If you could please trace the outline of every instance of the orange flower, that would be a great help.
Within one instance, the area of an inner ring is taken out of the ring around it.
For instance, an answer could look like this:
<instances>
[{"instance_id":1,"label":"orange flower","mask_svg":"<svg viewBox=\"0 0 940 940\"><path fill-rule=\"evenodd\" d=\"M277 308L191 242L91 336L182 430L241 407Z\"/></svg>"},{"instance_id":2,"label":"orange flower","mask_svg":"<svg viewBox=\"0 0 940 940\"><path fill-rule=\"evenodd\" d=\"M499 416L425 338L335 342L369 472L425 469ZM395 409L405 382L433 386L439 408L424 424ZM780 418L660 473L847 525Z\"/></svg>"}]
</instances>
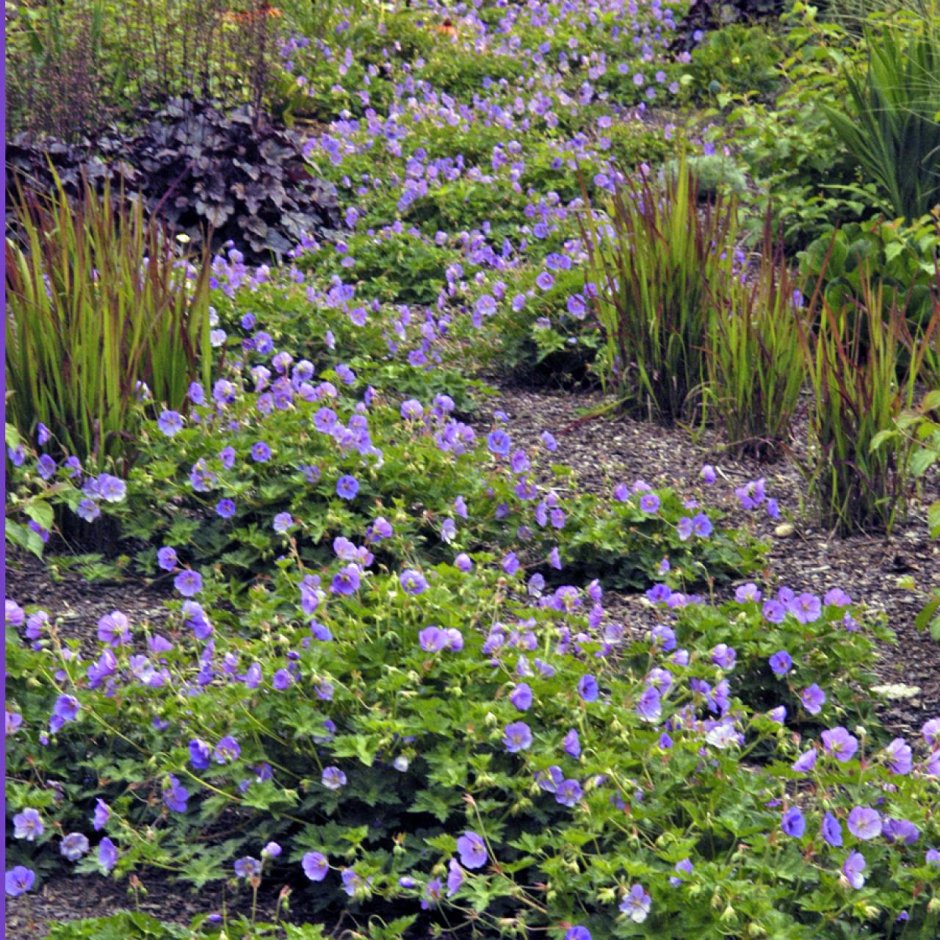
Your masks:
<instances>
[{"instance_id":1,"label":"orange flower","mask_svg":"<svg viewBox=\"0 0 940 940\"><path fill-rule=\"evenodd\" d=\"M266 3L261 4L258 8L243 12L233 11L227 11L223 16L223 20L241 25L247 25L265 16L273 18L281 17L283 14L281 10Z\"/></svg>"}]
</instances>

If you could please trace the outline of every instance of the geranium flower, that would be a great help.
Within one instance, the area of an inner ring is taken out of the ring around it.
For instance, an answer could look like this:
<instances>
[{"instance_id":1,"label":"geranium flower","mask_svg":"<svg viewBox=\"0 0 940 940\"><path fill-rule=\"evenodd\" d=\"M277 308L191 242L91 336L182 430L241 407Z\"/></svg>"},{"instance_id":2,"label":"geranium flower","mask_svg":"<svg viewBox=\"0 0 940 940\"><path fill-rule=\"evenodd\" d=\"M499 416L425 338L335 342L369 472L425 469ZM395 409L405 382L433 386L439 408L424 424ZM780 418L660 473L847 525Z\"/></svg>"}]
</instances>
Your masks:
<instances>
[{"instance_id":1,"label":"geranium flower","mask_svg":"<svg viewBox=\"0 0 940 940\"><path fill-rule=\"evenodd\" d=\"M503 743L508 753L517 753L527 749L531 746L533 738L530 727L524 722L514 722L505 727L504 732Z\"/></svg>"},{"instance_id":2,"label":"geranium flower","mask_svg":"<svg viewBox=\"0 0 940 940\"><path fill-rule=\"evenodd\" d=\"M17 897L31 890L35 882L35 873L31 870L20 864L5 872L5 893L11 897Z\"/></svg>"},{"instance_id":3,"label":"geranium flower","mask_svg":"<svg viewBox=\"0 0 940 940\"><path fill-rule=\"evenodd\" d=\"M651 909L652 900L650 896L640 884L634 884L619 905L620 910L628 916L634 923L641 923L646 919Z\"/></svg>"},{"instance_id":4,"label":"geranium flower","mask_svg":"<svg viewBox=\"0 0 940 940\"><path fill-rule=\"evenodd\" d=\"M307 878L312 881L316 882L320 882L324 880L329 871L329 866L328 859L322 854L318 852L307 852L302 859L302 867Z\"/></svg>"},{"instance_id":5,"label":"geranium flower","mask_svg":"<svg viewBox=\"0 0 940 940\"><path fill-rule=\"evenodd\" d=\"M78 860L89 851L89 842L86 836L77 832L72 832L65 836L62 840L60 847L60 854L68 860L73 862Z\"/></svg>"}]
</instances>

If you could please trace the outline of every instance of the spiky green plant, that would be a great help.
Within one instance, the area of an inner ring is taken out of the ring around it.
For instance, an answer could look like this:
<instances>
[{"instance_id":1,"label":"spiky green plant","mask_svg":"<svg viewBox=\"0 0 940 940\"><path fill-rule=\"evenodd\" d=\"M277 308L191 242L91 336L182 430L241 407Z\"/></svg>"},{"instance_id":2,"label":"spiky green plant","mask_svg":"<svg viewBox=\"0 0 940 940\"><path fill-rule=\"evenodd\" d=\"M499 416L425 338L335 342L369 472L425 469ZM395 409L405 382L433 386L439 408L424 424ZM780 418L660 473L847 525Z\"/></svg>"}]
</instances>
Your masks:
<instances>
[{"instance_id":1,"label":"spiky green plant","mask_svg":"<svg viewBox=\"0 0 940 940\"><path fill-rule=\"evenodd\" d=\"M769 215L765 222L763 244L755 264L743 273L728 268L718 271L716 280L710 287L712 300L707 347L708 381L705 392L710 411L718 415L732 450L769 460L778 457L787 443L791 421L805 377L796 319L800 300L795 277L787 266L781 245L775 242Z\"/></svg>"},{"instance_id":2,"label":"spiky green plant","mask_svg":"<svg viewBox=\"0 0 940 940\"><path fill-rule=\"evenodd\" d=\"M891 27L868 31L866 38L870 55L866 74L857 71L847 74L850 107L841 110L826 106L825 112L837 134L866 175L877 184L888 210L896 217L915 219L930 212L940 201L940 23L926 12L925 19L913 28Z\"/></svg>"},{"instance_id":3,"label":"spiky green plant","mask_svg":"<svg viewBox=\"0 0 940 940\"><path fill-rule=\"evenodd\" d=\"M582 230L589 252L591 269L599 285L594 305L606 339L606 354L601 359L601 375L606 387L613 389L627 407L668 425L696 414L706 376L705 352L711 300L708 287L718 269L729 264L734 254L737 227L735 199L720 193L700 206L696 180L686 160L680 160L674 172L657 180L648 175L631 182L612 196L607 226L589 214L582 215Z\"/></svg>"},{"instance_id":4,"label":"spiky green plant","mask_svg":"<svg viewBox=\"0 0 940 940\"><path fill-rule=\"evenodd\" d=\"M141 203L113 199L108 185L100 196L86 183L82 200L71 202L57 179L54 192L44 196L20 188L12 208L12 234L6 239L6 358L9 418L22 434L30 435L40 421L50 429L62 450L95 467L111 466L124 471L133 456L134 405L144 382L156 402L181 409L201 361L205 381L211 364L208 305L209 257L204 253L194 266L181 256L157 224L146 219Z\"/></svg>"},{"instance_id":5,"label":"spiky green plant","mask_svg":"<svg viewBox=\"0 0 940 940\"><path fill-rule=\"evenodd\" d=\"M884 285L864 270L859 294L834 307L824 296L821 279L810 303L808 316L797 316L800 343L806 362L814 401L810 419L810 456L806 467L810 492L817 502L823 522L844 534L873 531L890 532L906 507L911 479L909 462L910 442L902 437L886 438L884 432L892 430L902 410L912 408L923 357L940 329L940 303L923 329L912 335L902 304L893 296L887 297Z\"/></svg>"}]
</instances>

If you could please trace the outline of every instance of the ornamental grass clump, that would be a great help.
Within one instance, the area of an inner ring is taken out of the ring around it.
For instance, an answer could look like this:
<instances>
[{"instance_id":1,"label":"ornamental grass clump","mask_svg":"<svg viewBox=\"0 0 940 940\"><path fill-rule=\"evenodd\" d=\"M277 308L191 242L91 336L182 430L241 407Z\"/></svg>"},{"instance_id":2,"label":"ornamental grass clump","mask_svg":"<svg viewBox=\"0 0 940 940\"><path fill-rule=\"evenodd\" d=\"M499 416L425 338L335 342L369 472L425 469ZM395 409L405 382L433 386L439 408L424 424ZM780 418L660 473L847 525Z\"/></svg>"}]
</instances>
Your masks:
<instances>
[{"instance_id":1,"label":"ornamental grass clump","mask_svg":"<svg viewBox=\"0 0 940 940\"><path fill-rule=\"evenodd\" d=\"M778 458L787 442L791 422L805 377L796 319L802 300L795 277L784 262L782 247L775 243L768 218L765 228L762 250L754 268L743 275L728 268L719 271L712 286L711 316L708 323L706 400L721 422L730 447L735 452L767 459Z\"/></svg>"},{"instance_id":2,"label":"ornamental grass clump","mask_svg":"<svg viewBox=\"0 0 940 940\"><path fill-rule=\"evenodd\" d=\"M86 183L82 200L71 201L58 181L48 197L21 188L13 207L14 235L6 241L6 370L12 394L7 402L11 421L24 436L31 436L38 426L45 425L63 454L76 457L88 468L112 466L123 472L132 460L136 402L148 395L172 408L184 407L187 388L201 364L207 375L211 364L208 293L209 271L206 254L193 265L179 253L156 224L146 221L142 204L114 200L108 183L99 198Z\"/></svg>"},{"instance_id":3,"label":"ornamental grass clump","mask_svg":"<svg viewBox=\"0 0 940 940\"><path fill-rule=\"evenodd\" d=\"M737 228L735 200L722 194L700 206L697 181L685 160L660 182L646 173L613 193L609 209L610 221L607 227L585 215L581 225L589 251L591 267L600 284L594 306L606 339L606 353L601 356L601 375L606 386L612 388L630 410L647 415L667 425L695 415L701 402L703 385L707 377L706 352L711 301L709 287L719 270L733 263Z\"/></svg>"},{"instance_id":4,"label":"ornamental grass clump","mask_svg":"<svg viewBox=\"0 0 940 940\"><path fill-rule=\"evenodd\" d=\"M823 523L843 533L890 530L906 508L911 479L908 461L910 442L901 436L885 439L881 432L892 430L901 411L912 407L923 360L940 330L940 304L935 304L931 316L922 329L912 333L903 308L867 270L861 274L859 295L835 306L826 299L818 282L806 317L797 316L801 346L808 369L813 400L810 422L811 453L806 466L811 495L820 507ZM882 446L872 448L877 439Z\"/></svg>"}]
</instances>

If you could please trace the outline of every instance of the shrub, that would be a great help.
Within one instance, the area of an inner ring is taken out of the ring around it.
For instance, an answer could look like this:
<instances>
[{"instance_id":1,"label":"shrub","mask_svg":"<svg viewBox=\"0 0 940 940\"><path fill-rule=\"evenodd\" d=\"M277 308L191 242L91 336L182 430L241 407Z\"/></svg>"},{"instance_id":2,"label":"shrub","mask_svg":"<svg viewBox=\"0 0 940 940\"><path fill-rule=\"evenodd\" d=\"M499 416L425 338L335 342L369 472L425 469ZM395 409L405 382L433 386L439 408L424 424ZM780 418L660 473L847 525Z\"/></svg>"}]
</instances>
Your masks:
<instances>
[{"instance_id":1,"label":"shrub","mask_svg":"<svg viewBox=\"0 0 940 940\"><path fill-rule=\"evenodd\" d=\"M53 140L36 140L25 136L15 139L8 155L10 165L29 178L34 189L45 189L49 179L48 163L51 159L70 195L81 191L83 175L99 187L105 178L118 179L127 195L142 195L148 212L168 225L172 233L185 235L195 247L203 245L208 235L213 248L232 240L249 261L260 263L293 250L307 237L319 235L340 225L334 189L312 175L298 135L278 128L249 104L227 113L209 102L175 98L156 110L141 109L136 115L142 124L129 136L114 129L90 142L70 147Z\"/></svg>"},{"instance_id":2,"label":"shrub","mask_svg":"<svg viewBox=\"0 0 940 940\"><path fill-rule=\"evenodd\" d=\"M889 222L880 217L867 223L846 225L830 236L816 239L801 256L800 273L810 281L823 277L825 297L834 307L862 299L862 286L870 280L883 288L886 301L897 305L903 311L911 333L916 336L927 328L934 308L940 298L940 266L940 223L931 215L905 224L899 220ZM920 379L928 383L940 379L940 337L925 346ZM901 350L902 367L907 363Z\"/></svg>"},{"instance_id":3,"label":"shrub","mask_svg":"<svg viewBox=\"0 0 940 940\"><path fill-rule=\"evenodd\" d=\"M696 180L685 161L659 184L648 175L616 192L612 198L609 227L584 215L584 236L589 249L592 275L599 285L593 303L606 337L607 350L601 366L603 378L633 411L647 414L668 424L696 413L706 375L705 348L709 318L708 286L720 265L730 263L735 249L736 205L723 195L700 210Z\"/></svg>"},{"instance_id":4,"label":"shrub","mask_svg":"<svg viewBox=\"0 0 940 940\"><path fill-rule=\"evenodd\" d=\"M705 202L712 201L720 194L740 197L746 195L749 189L746 175L734 159L724 154L712 153L701 155L693 155L686 158L689 170L695 178L699 200ZM674 176L680 172L681 159L675 158L665 162L664 171L667 175Z\"/></svg>"},{"instance_id":5,"label":"shrub","mask_svg":"<svg viewBox=\"0 0 940 940\"><path fill-rule=\"evenodd\" d=\"M176 230L184 232L198 245L208 225L216 244L231 240L244 247L246 259L261 261L288 253L307 236L317 235L340 224L333 188L312 177L298 136L277 128L253 107L246 106L228 113L203 102L179 99L154 112L139 115L146 120L130 147L150 207L160 206L160 212Z\"/></svg>"},{"instance_id":6,"label":"shrub","mask_svg":"<svg viewBox=\"0 0 940 940\"><path fill-rule=\"evenodd\" d=\"M717 93L768 96L776 89L781 79L777 64L785 55L781 38L762 26L749 26L735 23L707 34L700 45L693 50L684 82L699 101Z\"/></svg>"},{"instance_id":7,"label":"shrub","mask_svg":"<svg viewBox=\"0 0 940 940\"><path fill-rule=\"evenodd\" d=\"M15 130L27 129L50 133L68 139L87 129L96 127L106 119L107 108L102 100L105 96L107 82L101 70L107 13L104 3L54 4L20 4L12 17L8 13L6 54L8 93L7 101L9 126Z\"/></svg>"},{"instance_id":8,"label":"shrub","mask_svg":"<svg viewBox=\"0 0 940 940\"><path fill-rule=\"evenodd\" d=\"M43 481L42 485L17 487L12 479L12 474L7 473L5 480L8 485L5 520L5 538L7 543L30 552L40 558L54 525L54 505L57 495L56 491L62 484ZM24 463L27 457L27 450L15 427L5 424L5 439L6 451L11 463Z\"/></svg>"},{"instance_id":9,"label":"shrub","mask_svg":"<svg viewBox=\"0 0 940 940\"><path fill-rule=\"evenodd\" d=\"M206 254L192 263L177 251L162 228L145 220L142 203L113 199L107 181L99 198L86 182L81 202L72 202L59 182L48 198L21 188L12 213L22 241L6 240L6 368L13 393L8 402L8 415L21 434L30 437L41 423L56 443L57 457L74 456L91 467L127 469L133 460L134 402L145 392L171 408L184 408L187 388L201 366L207 376L211 367L208 296L209 268Z\"/></svg>"},{"instance_id":10,"label":"shrub","mask_svg":"<svg viewBox=\"0 0 940 940\"><path fill-rule=\"evenodd\" d=\"M870 24L882 17L898 16L898 14L925 15L929 7L930 0L880 0L824 0L819 5L821 16L828 21L839 23L860 33L864 32L866 24Z\"/></svg>"},{"instance_id":11,"label":"shrub","mask_svg":"<svg viewBox=\"0 0 940 940\"><path fill-rule=\"evenodd\" d=\"M795 252L839 225L874 214L876 201L874 186L859 186L855 166L829 124L822 105L837 106L846 97L845 64L859 60L863 53L845 30L833 24L816 22L813 8L797 5L786 41L792 53L780 63L782 87L771 104L728 94L719 96L720 108L706 113L705 118L712 123L709 133L717 145L728 145L762 193L753 216L759 238L761 221L768 206L773 208L775 222L779 224L789 253Z\"/></svg>"},{"instance_id":12,"label":"shrub","mask_svg":"<svg viewBox=\"0 0 940 940\"><path fill-rule=\"evenodd\" d=\"M545 469L545 485L537 485L532 475L542 459L512 444L512 437L496 422L484 439L456 415L456 402L443 391L424 401L402 401L403 371L390 373L385 387L371 385L378 371L357 374L324 345L317 348L311 340L334 329L328 314L317 317L318 329L311 332L310 360L276 350L271 335L253 320L243 340L241 358L221 371L211 386L190 388L195 404L186 419L165 416L140 426L139 437L151 459L130 471L126 503L109 508L125 535L152 543L137 556L147 573L154 571L155 545L171 545L191 564L213 564L237 594L254 578L269 575L285 548L306 564L320 564L331 557L332 540L350 530L364 530L381 515L397 532L373 551L383 560L441 562L457 551L508 550L518 528L526 534L517 551L521 562L542 568L551 582L554 569L546 562L554 550L579 575L608 578L611 584L648 587L667 554L687 586L736 576L758 568L763 554L743 533L725 529L708 538L683 536L678 525L688 512L676 495L665 489L653 494L654 510L641 507L642 489L619 491L613 499L583 494L561 497L564 482ZM355 477L355 497L336 500L338 481ZM713 512L701 522L710 530L720 517ZM37 473L32 460L22 470Z\"/></svg>"}]
</instances>

